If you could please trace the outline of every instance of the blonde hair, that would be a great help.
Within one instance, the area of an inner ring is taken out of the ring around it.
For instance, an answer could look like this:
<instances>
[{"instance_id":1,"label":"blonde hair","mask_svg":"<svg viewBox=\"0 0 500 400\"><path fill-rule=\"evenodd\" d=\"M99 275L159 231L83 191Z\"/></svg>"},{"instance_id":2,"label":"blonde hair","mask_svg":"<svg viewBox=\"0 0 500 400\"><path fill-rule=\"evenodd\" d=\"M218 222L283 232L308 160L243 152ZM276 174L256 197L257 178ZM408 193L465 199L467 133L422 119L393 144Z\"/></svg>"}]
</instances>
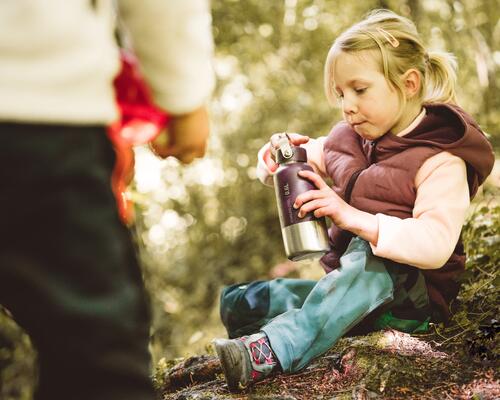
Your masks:
<instances>
[{"instance_id":1,"label":"blonde hair","mask_svg":"<svg viewBox=\"0 0 500 400\"><path fill-rule=\"evenodd\" d=\"M335 57L341 52L353 53L365 50L377 52L380 68L389 84L396 89L401 100L406 103L401 75L410 69L416 69L421 74L421 88L417 95L416 100L422 103L456 103L456 59L452 54L444 52L427 52L412 21L391 11L382 9L372 11L367 17L344 32L336 39L330 49L325 63L324 76L325 93L330 103L334 103L336 98L333 77L333 73Z\"/></svg>"}]
</instances>

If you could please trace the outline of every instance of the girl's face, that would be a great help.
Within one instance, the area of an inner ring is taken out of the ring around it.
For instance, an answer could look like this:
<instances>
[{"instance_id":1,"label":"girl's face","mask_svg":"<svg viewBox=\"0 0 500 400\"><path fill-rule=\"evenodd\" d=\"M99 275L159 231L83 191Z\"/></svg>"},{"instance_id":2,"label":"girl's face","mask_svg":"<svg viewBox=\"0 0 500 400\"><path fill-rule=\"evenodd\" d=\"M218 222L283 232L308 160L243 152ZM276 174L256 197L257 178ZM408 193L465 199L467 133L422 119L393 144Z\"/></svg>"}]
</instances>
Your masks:
<instances>
[{"instance_id":1,"label":"girl's face","mask_svg":"<svg viewBox=\"0 0 500 400\"><path fill-rule=\"evenodd\" d=\"M341 102L345 121L362 137L369 140L374 140L382 136L389 131L397 133L406 127L401 125L400 100L396 89L389 85L378 65L373 54L369 51L360 51L353 54L340 51L334 60L333 77L336 92Z\"/></svg>"}]
</instances>

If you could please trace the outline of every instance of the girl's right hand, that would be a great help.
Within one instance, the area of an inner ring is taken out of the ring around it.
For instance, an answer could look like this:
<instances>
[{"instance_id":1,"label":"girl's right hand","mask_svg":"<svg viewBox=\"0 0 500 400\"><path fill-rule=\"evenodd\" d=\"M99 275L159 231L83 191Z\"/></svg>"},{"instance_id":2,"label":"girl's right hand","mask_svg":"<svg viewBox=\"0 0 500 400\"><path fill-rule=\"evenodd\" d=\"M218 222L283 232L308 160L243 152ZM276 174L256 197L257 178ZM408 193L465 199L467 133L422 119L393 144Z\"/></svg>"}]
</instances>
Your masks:
<instances>
[{"instance_id":1,"label":"girl's right hand","mask_svg":"<svg viewBox=\"0 0 500 400\"><path fill-rule=\"evenodd\" d=\"M279 148L279 141L283 136L287 136L291 145L296 146L307 143L309 141L309 137L307 136L296 133L276 133L271 136L270 141L270 145L271 153L274 160L276 153Z\"/></svg>"},{"instance_id":2,"label":"girl's right hand","mask_svg":"<svg viewBox=\"0 0 500 400\"><path fill-rule=\"evenodd\" d=\"M279 143L283 136L288 136L291 145L296 146L307 143L310 137L296 133L275 133L270 137L269 146L269 151L264 154L264 160L266 164L270 171L274 172L278 166L275 161L276 159L276 153L279 148Z\"/></svg>"}]
</instances>

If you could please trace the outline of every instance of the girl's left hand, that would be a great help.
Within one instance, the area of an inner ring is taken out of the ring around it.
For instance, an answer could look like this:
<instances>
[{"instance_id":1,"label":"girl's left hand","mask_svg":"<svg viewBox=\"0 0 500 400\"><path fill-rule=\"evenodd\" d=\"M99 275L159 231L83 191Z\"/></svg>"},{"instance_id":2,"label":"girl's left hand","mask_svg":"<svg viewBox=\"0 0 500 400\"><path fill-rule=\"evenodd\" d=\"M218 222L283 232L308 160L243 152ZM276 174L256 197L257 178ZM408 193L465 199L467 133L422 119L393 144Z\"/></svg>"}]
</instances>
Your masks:
<instances>
[{"instance_id":1,"label":"girl's left hand","mask_svg":"<svg viewBox=\"0 0 500 400\"><path fill-rule=\"evenodd\" d=\"M329 217L337 227L347 230L362 238L376 246L378 242L378 218L373 214L359 210L350 205L335 193L324 181L319 175L311 171L300 171L298 175L311 181L318 189L305 192L297 197L294 204L294 208L300 208L299 213L299 217L303 217L309 212L313 212L316 217Z\"/></svg>"},{"instance_id":2,"label":"girl's left hand","mask_svg":"<svg viewBox=\"0 0 500 400\"><path fill-rule=\"evenodd\" d=\"M348 213L351 206L333 191L319 175L311 171L299 171L299 176L309 180L319 189L308 191L299 195L294 202L294 208L300 208L299 215L301 218L309 212L314 212L314 215L319 218L324 216L328 217L338 226L342 228L345 222Z\"/></svg>"}]
</instances>

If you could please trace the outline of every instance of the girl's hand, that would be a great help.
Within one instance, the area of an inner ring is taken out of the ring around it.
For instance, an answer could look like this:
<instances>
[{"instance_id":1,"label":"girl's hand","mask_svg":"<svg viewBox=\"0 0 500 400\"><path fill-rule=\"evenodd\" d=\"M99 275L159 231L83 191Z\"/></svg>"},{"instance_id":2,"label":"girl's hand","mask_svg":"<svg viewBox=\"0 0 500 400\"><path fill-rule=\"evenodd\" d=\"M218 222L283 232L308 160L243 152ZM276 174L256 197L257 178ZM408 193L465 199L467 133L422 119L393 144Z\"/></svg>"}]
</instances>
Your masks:
<instances>
[{"instance_id":1,"label":"girl's hand","mask_svg":"<svg viewBox=\"0 0 500 400\"><path fill-rule=\"evenodd\" d=\"M264 156L264 160L267 166L270 170L274 172L278 166L275 161L276 159L276 153L279 148L279 141L285 134L289 139L291 145L296 146L307 143L310 137L296 133L276 133L271 136L269 143L270 152L266 152Z\"/></svg>"},{"instance_id":2,"label":"girl's hand","mask_svg":"<svg viewBox=\"0 0 500 400\"><path fill-rule=\"evenodd\" d=\"M296 146L307 143L309 141L309 137L307 136L296 133L276 133L271 136L270 141L270 149L274 160L276 152L279 148L279 141L282 137L286 135L289 140L291 145Z\"/></svg>"},{"instance_id":3,"label":"girl's hand","mask_svg":"<svg viewBox=\"0 0 500 400\"><path fill-rule=\"evenodd\" d=\"M313 212L316 217L328 217L338 226L342 228L347 215L352 207L350 206L333 191L318 174L311 171L300 171L298 175L309 180L319 189L317 190L311 190L301 194L297 197L294 203L294 208L300 208L298 216L302 218L309 212Z\"/></svg>"},{"instance_id":4,"label":"girl's hand","mask_svg":"<svg viewBox=\"0 0 500 400\"><path fill-rule=\"evenodd\" d=\"M342 229L347 230L377 246L378 238L378 220L375 215L362 211L353 207L347 203L334 192L324 181L319 175L311 171L300 171L298 175L309 180L319 189L308 191L299 195L294 202L294 208L300 208L298 217L303 217L309 212L313 212L316 217L329 217L335 225Z\"/></svg>"}]
</instances>

